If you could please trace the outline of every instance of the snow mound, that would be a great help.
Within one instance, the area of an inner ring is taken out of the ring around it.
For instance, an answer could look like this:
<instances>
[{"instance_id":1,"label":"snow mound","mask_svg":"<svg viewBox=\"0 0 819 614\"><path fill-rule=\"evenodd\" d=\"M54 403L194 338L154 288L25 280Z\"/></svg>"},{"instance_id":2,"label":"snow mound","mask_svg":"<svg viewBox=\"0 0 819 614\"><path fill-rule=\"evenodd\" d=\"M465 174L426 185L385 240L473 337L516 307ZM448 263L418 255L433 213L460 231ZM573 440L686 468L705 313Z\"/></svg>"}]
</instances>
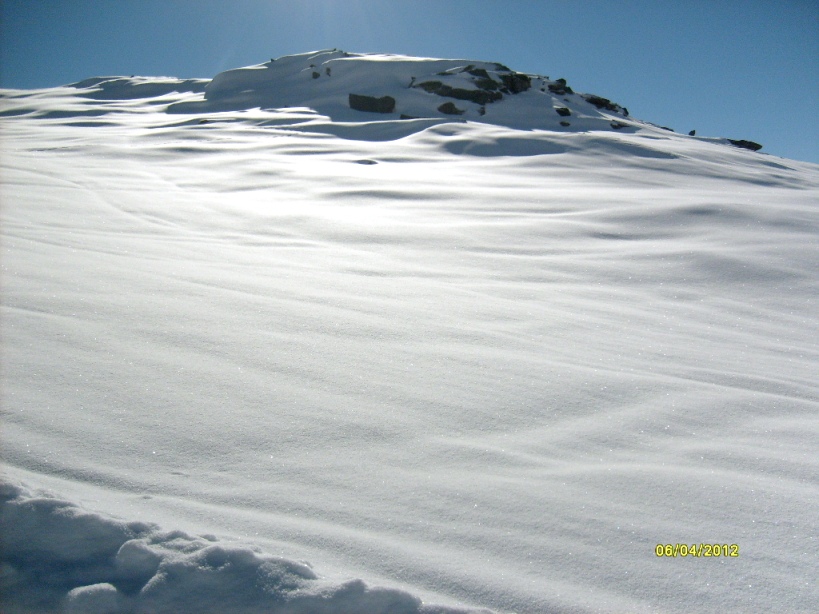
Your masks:
<instances>
[{"instance_id":1,"label":"snow mound","mask_svg":"<svg viewBox=\"0 0 819 614\"><path fill-rule=\"evenodd\" d=\"M223 71L210 80L163 77L95 77L48 91L48 100L62 99L56 110L35 105L29 94L6 89L0 95L0 117L25 115L45 119L57 119L143 113L148 109L193 116L192 124L230 120L265 126L287 127L302 132L328 134L350 140L381 141L401 139L443 123L478 123L528 132L517 140L529 140L531 130L574 135L595 132L651 135L661 140L669 137L674 131L630 116L626 108L600 95L575 92L564 78L554 79L540 75L519 73L499 63L469 60L422 58L401 55L359 54L332 49L281 57L262 64ZM672 135L676 138L713 142L756 151L763 146L748 140ZM499 148L483 148L482 156L504 155ZM100 120L91 120L82 126L100 125ZM96 106L87 104L89 100L100 103Z\"/></svg>"},{"instance_id":2,"label":"snow mound","mask_svg":"<svg viewBox=\"0 0 819 614\"><path fill-rule=\"evenodd\" d=\"M357 578L340 584L322 580L309 564L265 554L258 549L222 543L213 536L197 537L178 531L163 531L157 525L141 522L129 522L98 514L43 491L32 491L24 486L0 481L0 520L3 524L0 585L5 612L64 611L70 614L94 614L184 612L212 613L361 614L464 614L478 611L422 604L421 599L399 589L372 587Z\"/></svg>"},{"instance_id":3,"label":"snow mound","mask_svg":"<svg viewBox=\"0 0 819 614\"><path fill-rule=\"evenodd\" d=\"M552 81L547 77L518 73L498 63L464 60L447 60L376 54L354 54L336 50L327 50L283 57L264 64L225 71L215 76L205 89L204 100L183 102L170 108L170 112L210 112L257 108L270 109L304 105L338 121L370 121L374 118L409 120L424 118L463 121L467 120L525 129L589 130L594 129L633 129L625 109L599 96L582 96L573 92L564 80Z\"/></svg>"}]
</instances>

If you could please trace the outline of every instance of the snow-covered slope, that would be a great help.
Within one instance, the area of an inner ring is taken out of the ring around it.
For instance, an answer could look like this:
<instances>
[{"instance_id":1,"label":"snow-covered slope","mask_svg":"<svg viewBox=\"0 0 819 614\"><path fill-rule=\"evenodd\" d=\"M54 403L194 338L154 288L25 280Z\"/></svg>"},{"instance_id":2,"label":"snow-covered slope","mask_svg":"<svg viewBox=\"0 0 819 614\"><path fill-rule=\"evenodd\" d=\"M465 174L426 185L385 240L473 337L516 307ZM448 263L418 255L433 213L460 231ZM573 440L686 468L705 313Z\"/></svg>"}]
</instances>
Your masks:
<instances>
[{"instance_id":1,"label":"snow-covered slope","mask_svg":"<svg viewBox=\"0 0 819 614\"><path fill-rule=\"evenodd\" d=\"M599 96L577 94L563 81L518 73L493 63L323 51L222 73L211 81L134 77L97 78L49 90L0 92L2 239L2 596L4 611L139 612L573 612L810 611L819 600L814 516L818 497L817 299L819 288L819 167L749 151L724 139L683 136L628 116L626 109ZM719 544L738 557L656 557L657 544Z\"/></svg>"}]
</instances>

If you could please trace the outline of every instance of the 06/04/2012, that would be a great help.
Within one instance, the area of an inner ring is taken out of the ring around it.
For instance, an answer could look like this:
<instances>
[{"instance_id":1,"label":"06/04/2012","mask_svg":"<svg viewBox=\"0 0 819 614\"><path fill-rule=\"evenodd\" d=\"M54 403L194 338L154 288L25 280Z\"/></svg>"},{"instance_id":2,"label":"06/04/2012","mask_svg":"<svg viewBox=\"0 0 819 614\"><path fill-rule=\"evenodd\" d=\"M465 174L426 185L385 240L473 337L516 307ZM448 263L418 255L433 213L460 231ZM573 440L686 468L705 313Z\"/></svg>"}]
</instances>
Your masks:
<instances>
[{"instance_id":1,"label":"06/04/2012","mask_svg":"<svg viewBox=\"0 0 819 614\"><path fill-rule=\"evenodd\" d=\"M693 557L697 558L708 557L720 557L735 558L739 557L739 544L715 544L703 543L690 545L676 543L678 544L658 544L655 548L655 553L657 557Z\"/></svg>"}]
</instances>

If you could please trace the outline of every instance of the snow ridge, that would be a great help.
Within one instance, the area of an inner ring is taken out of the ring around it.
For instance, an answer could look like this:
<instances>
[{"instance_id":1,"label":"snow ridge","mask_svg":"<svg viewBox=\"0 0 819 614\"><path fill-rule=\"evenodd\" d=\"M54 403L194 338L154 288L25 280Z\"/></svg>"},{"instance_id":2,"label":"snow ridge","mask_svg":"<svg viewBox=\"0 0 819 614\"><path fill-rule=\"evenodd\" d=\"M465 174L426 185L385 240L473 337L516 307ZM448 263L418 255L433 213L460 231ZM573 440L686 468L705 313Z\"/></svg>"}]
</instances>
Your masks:
<instances>
[{"instance_id":1,"label":"snow ridge","mask_svg":"<svg viewBox=\"0 0 819 614\"><path fill-rule=\"evenodd\" d=\"M154 524L124 521L85 510L50 493L35 491L4 480L0 484L0 523L4 528L2 540L2 594L3 612L37 612L61 610L69 614L94 614L166 612L196 612L200 614L362 614L478 614L478 610L426 605L418 598L402 590L372 587L357 579L338 584L322 581L309 564L264 554L259 549L226 544L211 536L197 537L178 531L164 531Z\"/></svg>"}]
</instances>

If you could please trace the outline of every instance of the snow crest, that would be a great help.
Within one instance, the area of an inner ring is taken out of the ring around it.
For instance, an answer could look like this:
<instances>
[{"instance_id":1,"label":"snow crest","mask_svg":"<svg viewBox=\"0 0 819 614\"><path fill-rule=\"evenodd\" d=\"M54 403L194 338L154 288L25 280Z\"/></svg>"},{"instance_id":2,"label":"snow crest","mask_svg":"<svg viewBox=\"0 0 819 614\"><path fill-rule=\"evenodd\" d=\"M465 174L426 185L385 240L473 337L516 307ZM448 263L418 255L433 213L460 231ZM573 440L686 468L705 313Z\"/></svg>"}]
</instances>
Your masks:
<instances>
[{"instance_id":1,"label":"snow crest","mask_svg":"<svg viewBox=\"0 0 819 614\"><path fill-rule=\"evenodd\" d=\"M399 589L371 587L358 578L339 584L322 580L308 563L268 555L255 548L226 544L211 536L193 536L181 531L164 531L155 524L125 521L92 512L45 491L35 491L9 480L0 482L0 522L3 526L0 583L4 612L63 611L69 614L162 613L166 612L300 614L465 614L479 611L423 604L419 598Z\"/></svg>"}]
</instances>

